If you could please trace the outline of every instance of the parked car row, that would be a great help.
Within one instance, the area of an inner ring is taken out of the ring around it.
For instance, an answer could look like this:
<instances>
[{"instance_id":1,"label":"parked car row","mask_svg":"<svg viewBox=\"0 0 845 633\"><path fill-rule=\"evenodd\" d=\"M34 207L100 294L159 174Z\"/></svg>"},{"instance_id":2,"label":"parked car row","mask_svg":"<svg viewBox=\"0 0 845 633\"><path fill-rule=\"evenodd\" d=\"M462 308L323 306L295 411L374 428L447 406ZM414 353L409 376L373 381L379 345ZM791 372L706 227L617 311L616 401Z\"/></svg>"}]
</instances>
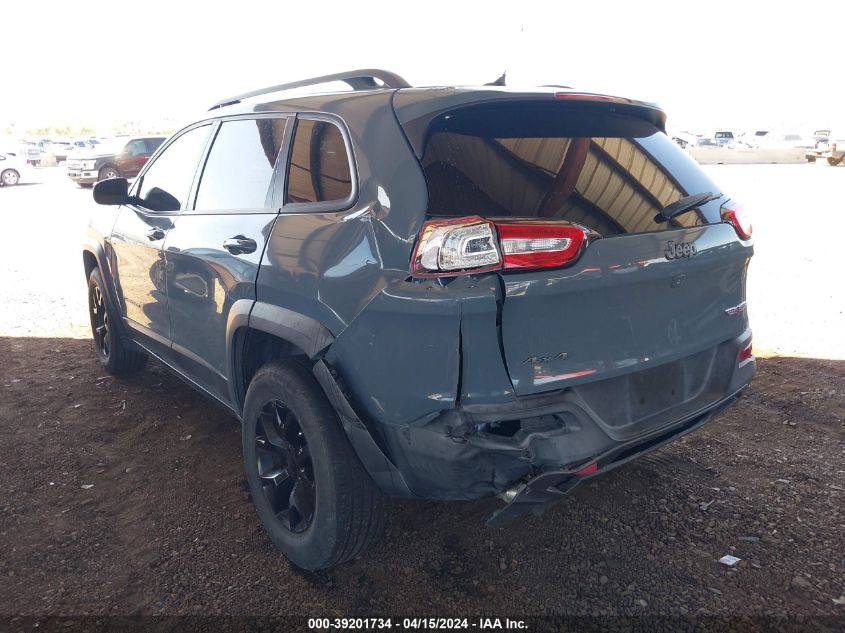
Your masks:
<instances>
[{"instance_id":1,"label":"parked car row","mask_svg":"<svg viewBox=\"0 0 845 633\"><path fill-rule=\"evenodd\" d=\"M845 135L826 129L815 130L812 134L803 134L793 131L782 131L763 129L754 129L749 131L739 132L728 130L718 130L711 134L700 134L687 131L675 131L670 134L673 141L683 149L696 153L700 150L734 149L750 153L759 152L761 156L782 155L785 151L790 154L790 162L794 162L791 155L794 150L800 150L796 156L798 161L802 160L802 154L807 161L814 162L819 159L826 159L830 165L837 165L842 162L845 151Z\"/></svg>"}]
</instances>

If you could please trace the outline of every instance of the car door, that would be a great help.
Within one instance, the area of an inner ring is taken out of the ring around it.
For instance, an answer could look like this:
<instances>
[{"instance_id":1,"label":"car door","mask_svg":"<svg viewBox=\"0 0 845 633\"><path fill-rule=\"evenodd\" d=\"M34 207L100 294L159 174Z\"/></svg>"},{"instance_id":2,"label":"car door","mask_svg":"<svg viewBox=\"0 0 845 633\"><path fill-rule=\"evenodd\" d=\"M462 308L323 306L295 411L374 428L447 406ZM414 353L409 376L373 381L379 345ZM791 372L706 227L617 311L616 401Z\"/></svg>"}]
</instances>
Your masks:
<instances>
[{"instance_id":1,"label":"car door","mask_svg":"<svg viewBox=\"0 0 845 633\"><path fill-rule=\"evenodd\" d=\"M130 193L136 203L121 206L109 241L114 259L114 277L122 319L126 327L143 346L159 356L166 357L170 355L170 329L167 311L167 278L166 263L162 250L166 238L180 212L187 207L200 158L205 150L212 127L207 124L188 129L173 140L135 183Z\"/></svg>"},{"instance_id":2,"label":"car door","mask_svg":"<svg viewBox=\"0 0 845 633\"><path fill-rule=\"evenodd\" d=\"M281 205L274 198L277 159L289 133L288 117L276 114L225 119L220 123L210 147L199 180L193 208L180 215L168 235L164 252L169 277L168 290L168 306L174 360L186 375L223 401L230 401L229 372L227 365L227 325L234 305L247 313L255 299L255 284L263 251Z\"/></svg>"}]
</instances>

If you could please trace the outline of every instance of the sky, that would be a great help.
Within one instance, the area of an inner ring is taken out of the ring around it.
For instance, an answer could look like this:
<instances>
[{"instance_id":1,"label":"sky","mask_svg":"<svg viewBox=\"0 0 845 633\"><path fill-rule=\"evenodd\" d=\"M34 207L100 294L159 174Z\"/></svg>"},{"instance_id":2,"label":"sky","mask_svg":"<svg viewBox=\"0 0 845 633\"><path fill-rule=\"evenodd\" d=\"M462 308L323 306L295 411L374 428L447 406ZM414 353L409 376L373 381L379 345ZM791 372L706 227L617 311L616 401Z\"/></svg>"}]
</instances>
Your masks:
<instances>
[{"instance_id":1,"label":"sky","mask_svg":"<svg viewBox=\"0 0 845 633\"><path fill-rule=\"evenodd\" d=\"M639 2L498 1L352 2L190 2L150 0L134 3L111 0L107 9L65 1L4 2L0 34L5 59L0 77L0 131L62 125L107 127L115 121L170 121L175 128L222 98L259 87L357 68L385 68L403 76L414 85L469 85L490 82L506 71L509 86L555 84L658 102L667 112L669 129L791 129L805 132L828 127L845 128L845 83L841 66L845 42L830 35L845 37L845 5L841 0L794 2L721 1Z\"/></svg>"}]
</instances>

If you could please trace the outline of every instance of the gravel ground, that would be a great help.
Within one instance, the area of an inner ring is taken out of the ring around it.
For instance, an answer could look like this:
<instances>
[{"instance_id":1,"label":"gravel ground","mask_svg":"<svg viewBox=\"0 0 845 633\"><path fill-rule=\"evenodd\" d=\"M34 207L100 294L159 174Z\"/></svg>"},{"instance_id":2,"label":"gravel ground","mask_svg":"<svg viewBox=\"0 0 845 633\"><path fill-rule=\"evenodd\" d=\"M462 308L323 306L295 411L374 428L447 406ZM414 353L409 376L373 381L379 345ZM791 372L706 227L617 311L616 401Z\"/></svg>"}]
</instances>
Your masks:
<instances>
[{"instance_id":1,"label":"gravel ground","mask_svg":"<svg viewBox=\"0 0 845 633\"><path fill-rule=\"evenodd\" d=\"M375 616L386 613L445 616L474 614L747 615L836 616L835 623L845 622L845 360L842 287L834 283L837 227L842 226L844 168L800 166L711 166L720 183L757 208L757 249L749 293L756 348L769 350L746 397L712 424L644 459L592 481L543 516L522 520L503 530L488 529L480 522L498 502L446 503L400 501L393 503L384 537L374 551L327 574L307 574L294 569L272 546L259 527L242 472L237 422L155 364L135 377L117 380L105 375L96 363L87 334L78 232L90 203L90 192L74 189L56 169L37 170L41 184L0 189L0 213L14 213L22 235L41 237L10 244L0 267L0 359L0 548L0 615L131 615L146 614ZM795 239L796 231L808 228L803 213L822 229L816 239ZM733 569L717 562L726 553L743 559Z\"/></svg>"}]
</instances>

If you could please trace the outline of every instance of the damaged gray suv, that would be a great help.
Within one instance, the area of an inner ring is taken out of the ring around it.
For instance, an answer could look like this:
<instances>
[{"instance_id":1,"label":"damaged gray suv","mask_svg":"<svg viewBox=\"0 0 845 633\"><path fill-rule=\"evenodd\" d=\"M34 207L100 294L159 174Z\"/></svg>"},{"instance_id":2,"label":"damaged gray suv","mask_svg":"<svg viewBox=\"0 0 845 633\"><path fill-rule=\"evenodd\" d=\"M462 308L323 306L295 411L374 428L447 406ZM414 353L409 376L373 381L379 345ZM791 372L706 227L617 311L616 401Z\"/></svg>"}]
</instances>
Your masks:
<instances>
[{"instance_id":1,"label":"damaged gray suv","mask_svg":"<svg viewBox=\"0 0 845 633\"><path fill-rule=\"evenodd\" d=\"M100 363L114 375L139 370L151 355L240 418L246 474L260 520L272 540L293 563L307 569L329 568L362 553L381 532L386 496L455 500L499 496L503 505L487 522L500 527L526 511L540 511L578 485L698 428L737 399L756 371L746 308L746 272L753 248L749 218L664 132L665 114L653 104L559 88L518 91L503 86L414 88L393 73L369 69L281 85L224 100L162 145L131 185L121 177L97 183L93 197L105 207L92 219L83 252L93 334Z\"/></svg>"}]
</instances>

